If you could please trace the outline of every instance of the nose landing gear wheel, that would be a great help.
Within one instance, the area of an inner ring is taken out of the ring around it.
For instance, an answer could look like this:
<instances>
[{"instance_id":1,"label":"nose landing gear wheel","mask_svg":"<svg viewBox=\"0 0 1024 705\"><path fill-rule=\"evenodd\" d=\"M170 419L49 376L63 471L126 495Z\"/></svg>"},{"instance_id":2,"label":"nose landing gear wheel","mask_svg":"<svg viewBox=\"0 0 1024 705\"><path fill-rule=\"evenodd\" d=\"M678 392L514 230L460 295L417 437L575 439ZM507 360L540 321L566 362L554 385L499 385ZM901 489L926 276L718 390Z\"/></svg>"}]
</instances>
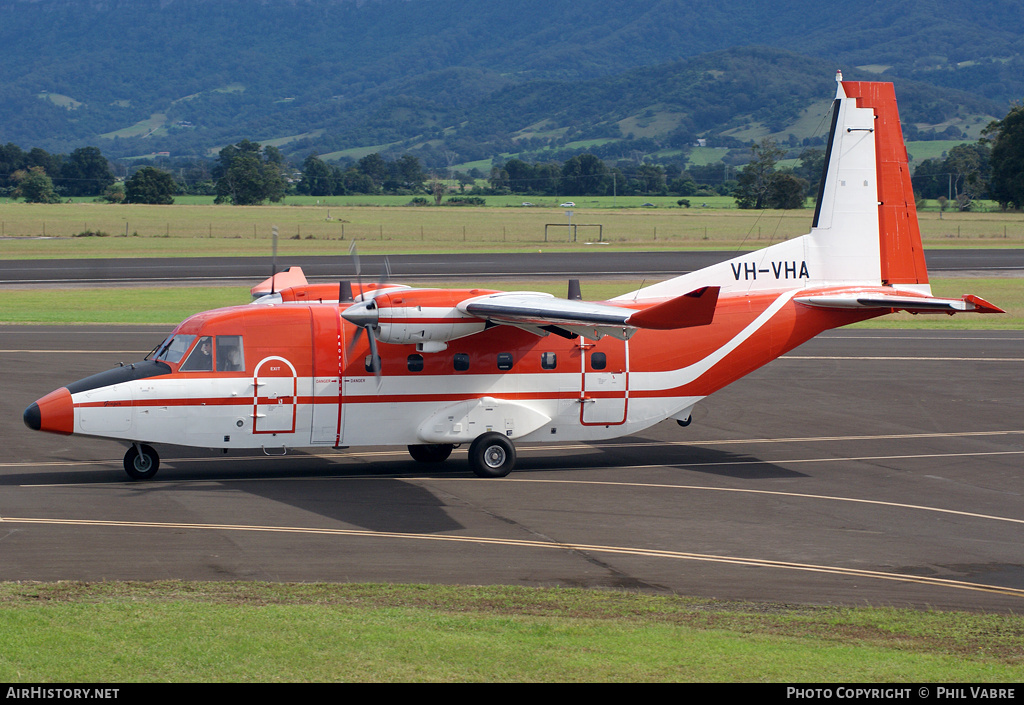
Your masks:
<instances>
[{"instance_id":1,"label":"nose landing gear wheel","mask_svg":"<svg viewBox=\"0 0 1024 705\"><path fill-rule=\"evenodd\" d=\"M469 461L471 469L476 476L484 478L497 478L507 476L514 467L516 460L516 452L513 443L506 437L498 433L490 432L482 435L475 439L469 448Z\"/></svg>"},{"instance_id":2,"label":"nose landing gear wheel","mask_svg":"<svg viewBox=\"0 0 1024 705\"><path fill-rule=\"evenodd\" d=\"M124 468L129 477L134 480L148 480L153 478L159 469L159 456L153 448L144 444L133 444L126 453L124 459Z\"/></svg>"}]
</instances>

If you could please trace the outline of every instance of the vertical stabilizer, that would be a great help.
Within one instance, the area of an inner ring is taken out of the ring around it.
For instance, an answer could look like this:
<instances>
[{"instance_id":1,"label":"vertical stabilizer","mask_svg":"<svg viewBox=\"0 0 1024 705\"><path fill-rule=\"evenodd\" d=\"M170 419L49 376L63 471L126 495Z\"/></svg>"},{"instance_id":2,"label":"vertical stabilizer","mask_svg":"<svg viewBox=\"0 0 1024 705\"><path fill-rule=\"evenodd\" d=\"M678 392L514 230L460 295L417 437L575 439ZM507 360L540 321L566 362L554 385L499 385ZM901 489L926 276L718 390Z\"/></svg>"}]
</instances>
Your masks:
<instances>
[{"instance_id":1,"label":"vertical stabilizer","mask_svg":"<svg viewBox=\"0 0 1024 705\"><path fill-rule=\"evenodd\" d=\"M720 286L722 293L815 288L834 286L889 286L925 295L930 292L913 191L893 85L889 83L843 81L837 73L837 91L832 111L831 132L811 230L807 235L743 255L733 259L617 298L621 299L678 296L700 286Z\"/></svg>"},{"instance_id":2,"label":"vertical stabilizer","mask_svg":"<svg viewBox=\"0 0 1024 705\"><path fill-rule=\"evenodd\" d=\"M893 84L870 82L844 82L842 86L848 98L855 99L858 105L874 110L876 127L875 135L878 188L880 271L882 284L928 284L928 279L906 149L901 129Z\"/></svg>"}]
</instances>

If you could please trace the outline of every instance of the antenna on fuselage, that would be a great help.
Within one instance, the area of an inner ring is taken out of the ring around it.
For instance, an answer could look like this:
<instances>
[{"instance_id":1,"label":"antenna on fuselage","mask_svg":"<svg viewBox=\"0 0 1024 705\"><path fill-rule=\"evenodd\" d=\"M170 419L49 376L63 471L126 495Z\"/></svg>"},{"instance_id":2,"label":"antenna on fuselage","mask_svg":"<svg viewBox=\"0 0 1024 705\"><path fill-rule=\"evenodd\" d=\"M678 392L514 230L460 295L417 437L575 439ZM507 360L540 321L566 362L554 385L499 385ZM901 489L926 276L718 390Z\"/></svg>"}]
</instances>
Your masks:
<instances>
[{"instance_id":1,"label":"antenna on fuselage","mask_svg":"<svg viewBox=\"0 0 1024 705\"><path fill-rule=\"evenodd\" d=\"M342 280L339 284L339 302L344 303L350 303L354 301L351 281L347 280Z\"/></svg>"}]
</instances>

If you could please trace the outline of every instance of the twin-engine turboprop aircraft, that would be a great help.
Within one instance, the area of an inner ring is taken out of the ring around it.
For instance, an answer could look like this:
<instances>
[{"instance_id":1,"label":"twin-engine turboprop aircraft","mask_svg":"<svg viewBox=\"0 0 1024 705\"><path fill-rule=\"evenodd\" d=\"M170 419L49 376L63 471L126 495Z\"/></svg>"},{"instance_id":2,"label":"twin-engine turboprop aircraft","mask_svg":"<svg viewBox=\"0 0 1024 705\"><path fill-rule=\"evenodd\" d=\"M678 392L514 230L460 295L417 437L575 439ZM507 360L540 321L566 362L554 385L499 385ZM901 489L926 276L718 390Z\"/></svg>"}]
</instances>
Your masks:
<instances>
[{"instance_id":1,"label":"twin-engine turboprop aircraft","mask_svg":"<svg viewBox=\"0 0 1024 705\"><path fill-rule=\"evenodd\" d=\"M843 82L840 75L825 166L810 234L602 302L585 302L572 293L565 300L533 292L422 289L386 284L309 284L298 269L282 272L253 290L261 296L252 304L208 311L186 319L145 360L79 380L42 397L23 412L26 425L35 430L119 439L129 444L123 467L135 480L154 477L160 461L151 443L230 449L261 448L272 454L292 448L403 444L418 462L443 462L457 445L469 444L469 466L478 477L505 477L515 465L515 441L593 441L635 433L671 417L686 426L696 402L826 330L902 310L917 313L1002 312L980 298L942 299L931 296L893 86L887 83Z\"/></svg>"}]
</instances>

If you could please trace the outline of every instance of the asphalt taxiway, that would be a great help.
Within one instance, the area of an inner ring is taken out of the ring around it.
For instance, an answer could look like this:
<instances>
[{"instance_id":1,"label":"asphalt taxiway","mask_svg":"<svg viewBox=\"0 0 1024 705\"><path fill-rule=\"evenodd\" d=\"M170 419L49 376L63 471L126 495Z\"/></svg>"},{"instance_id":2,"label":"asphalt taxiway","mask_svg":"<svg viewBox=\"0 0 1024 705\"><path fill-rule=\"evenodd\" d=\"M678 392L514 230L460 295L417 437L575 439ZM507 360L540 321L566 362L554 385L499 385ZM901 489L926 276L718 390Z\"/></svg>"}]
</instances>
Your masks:
<instances>
[{"instance_id":1,"label":"asphalt taxiway","mask_svg":"<svg viewBox=\"0 0 1024 705\"><path fill-rule=\"evenodd\" d=\"M38 397L72 380L141 357L167 333L165 327L74 327L0 326L0 448L0 580L157 580L373 581L584 586L787 603L890 605L1006 611L1024 608L1024 331L843 331L828 332L699 404L689 428L666 422L635 436L598 444L519 445L519 467L505 480L482 480L470 474L463 448L440 469L417 465L401 447L299 452L281 458L162 447L163 465L154 482L129 482L120 467L124 448L115 442L35 433L22 425L22 410Z\"/></svg>"},{"instance_id":2,"label":"asphalt taxiway","mask_svg":"<svg viewBox=\"0 0 1024 705\"><path fill-rule=\"evenodd\" d=\"M419 280L462 278L530 278L578 276L643 278L654 281L703 268L736 257L737 251L686 251L624 252L598 251L577 252L420 254L387 256L387 267L395 279L412 278ZM25 286L144 285L148 284L240 282L254 284L269 276L272 269L271 257L184 257L180 258L0 260L0 285ZM1024 270L1024 249L991 249L925 250L929 271L936 276L951 276L970 271L975 276L1019 276ZM322 282L356 277L353 257L344 255L280 257L278 267L300 266L309 280ZM362 276L373 281L386 268L384 255L360 255Z\"/></svg>"}]
</instances>

